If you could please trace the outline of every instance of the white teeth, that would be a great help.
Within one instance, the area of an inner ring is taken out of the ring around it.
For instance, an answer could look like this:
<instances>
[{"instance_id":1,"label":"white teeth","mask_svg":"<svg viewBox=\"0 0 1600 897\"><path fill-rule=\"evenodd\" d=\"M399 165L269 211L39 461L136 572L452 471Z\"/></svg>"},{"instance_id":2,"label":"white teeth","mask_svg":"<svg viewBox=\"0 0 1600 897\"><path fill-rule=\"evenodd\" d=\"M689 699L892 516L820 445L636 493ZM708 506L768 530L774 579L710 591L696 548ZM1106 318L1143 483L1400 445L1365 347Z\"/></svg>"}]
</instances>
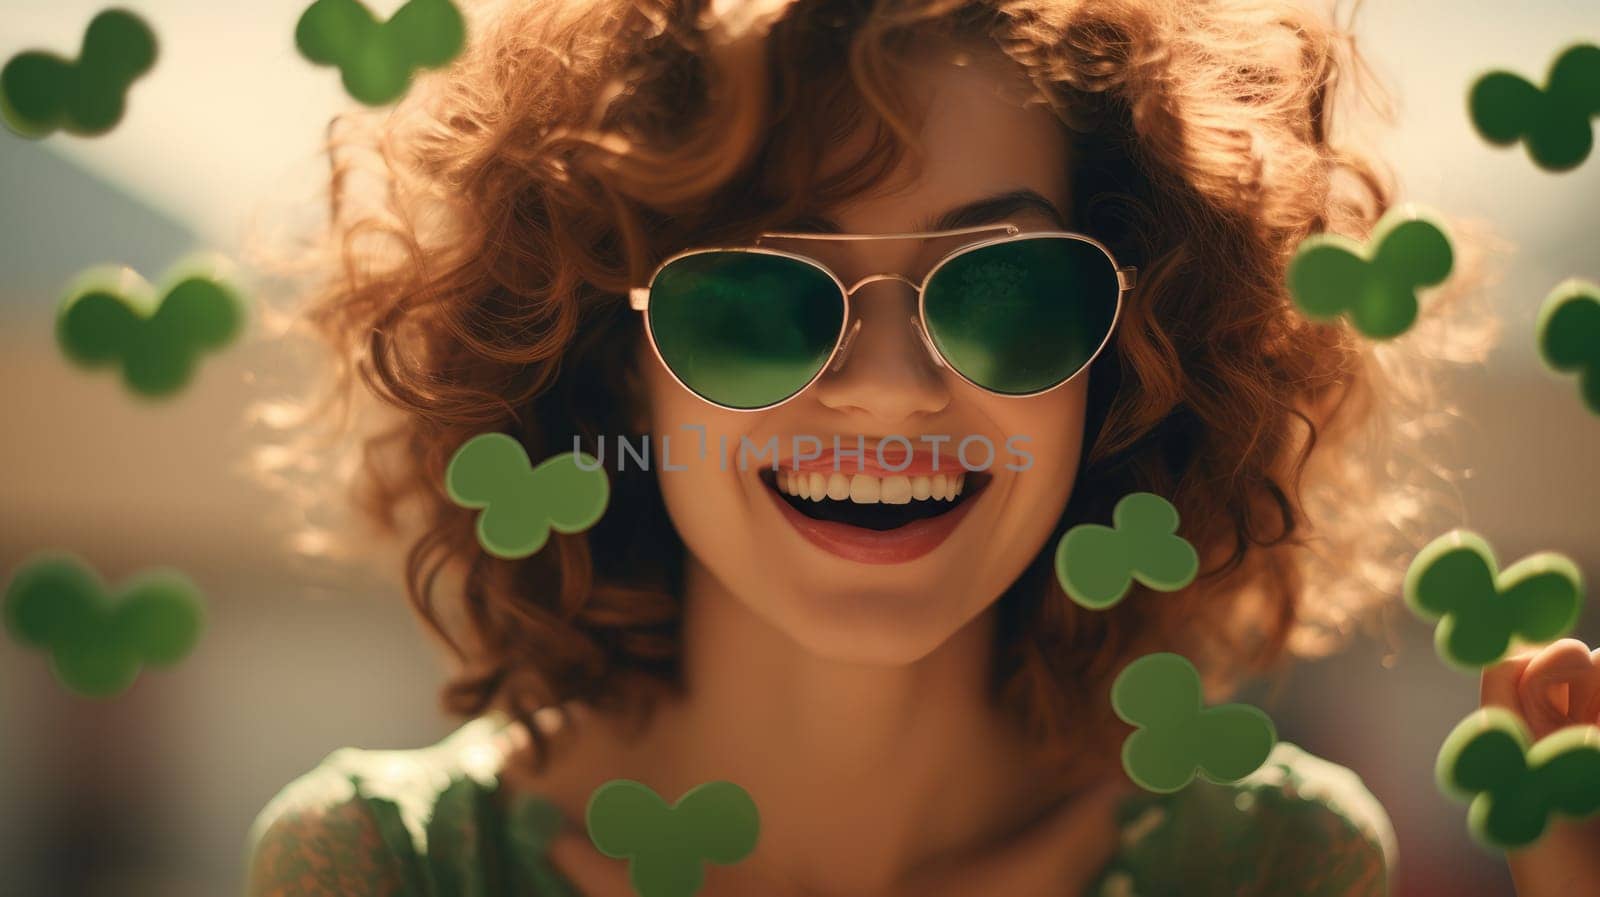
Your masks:
<instances>
[{"instance_id":1,"label":"white teeth","mask_svg":"<svg viewBox=\"0 0 1600 897\"><path fill-rule=\"evenodd\" d=\"M882 480L880 499L884 504L902 504L909 503L911 499L911 487L909 478L905 476L892 476Z\"/></svg>"},{"instance_id":2,"label":"white teeth","mask_svg":"<svg viewBox=\"0 0 1600 897\"><path fill-rule=\"evenodd\" d=\"M780 471L775 479L777 489L785 494L812 501L833 500L866 503L904 504L914 501L932 500L953 501L963 493L965 485L965 473L909 476L893 475L882 478L868 474L858 474Z\"/></svg>"},{"instance_id":3,"label":"white teeth","mask_svg":"<svg viewBox=\"0 0 1600 897\"><path fill-rule=\"evenodd\" d=\"M849 495L852 502L857 503L879 503L882 481L875 477L863 474L856 474L851 478Z\"/></svg>"}]
</instances>

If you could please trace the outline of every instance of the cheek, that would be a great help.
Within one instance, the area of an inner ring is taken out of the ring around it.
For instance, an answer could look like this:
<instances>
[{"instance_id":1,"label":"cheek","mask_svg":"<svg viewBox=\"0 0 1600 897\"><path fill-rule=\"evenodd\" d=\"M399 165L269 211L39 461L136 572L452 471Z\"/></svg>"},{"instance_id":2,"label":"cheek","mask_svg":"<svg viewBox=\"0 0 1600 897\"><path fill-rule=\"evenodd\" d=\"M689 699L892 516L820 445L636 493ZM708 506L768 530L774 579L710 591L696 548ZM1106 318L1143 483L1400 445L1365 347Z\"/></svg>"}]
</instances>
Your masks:
<instances>
[{"instance_id":1,"label":"cheek","mask_svg":"<svg viewBox=\"0 0 1600 897\"><path fill-rule=\"evenodd\" d=\"M740 543L742 529L727 525L746 512L747 499L738 479L740 474L734 464L720 462L719 436L728 447L729 458L737 448L742 428L749 425L746 415L721 410L702 401L678 384L653 356L643 361L652 456L650 461L671 520L690 551L699 557L714 556L733 558L746 556L749 547Z\"/></svg>"},{"instance_id":2,"label":"cheek","mask_svg":"<svg viewBox=\"0 0 1600 897\"><path fill-rule=\"evenodd\" d=\"M1045 395L1029 399L1014 400L992 399L989 415L1014 448L1008 455L1018 466L1027 465L1027 469L1018 472L1019 479L1041 487L1050 483L1065 482L1069 484L1075 478L1082 454L1087 394L1087 380L1080 380Z\"/></svg>"},{"instance_id":3,"label":"cheek","mask_svg":"<svg viewBox=\"0 0 1600 897\"><path fill-rule=\"evenodd\" d=\"M1085 382L1075 382L1046 395L1024 400L991 400L990 416L1009 443L997 463L1026 468L1013 473L1006 493L1005 530L1020 543L1032 547L1042 546L1066 506L1079 470L1082 455L1087 391Z\"/></svg>"}]
</instances>

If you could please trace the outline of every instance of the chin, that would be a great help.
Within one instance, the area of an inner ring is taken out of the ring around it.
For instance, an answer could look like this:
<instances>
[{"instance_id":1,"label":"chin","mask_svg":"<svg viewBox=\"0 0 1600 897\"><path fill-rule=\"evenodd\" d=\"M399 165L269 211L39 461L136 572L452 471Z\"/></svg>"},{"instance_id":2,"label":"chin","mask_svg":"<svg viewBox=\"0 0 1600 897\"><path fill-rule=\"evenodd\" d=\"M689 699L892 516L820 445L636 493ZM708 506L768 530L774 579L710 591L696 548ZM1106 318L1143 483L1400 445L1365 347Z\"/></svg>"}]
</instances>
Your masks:
<instances>
[{"instance_id":1,"label":"chin","mask_svg":"<svg viewBox=\"0 0 1600 897\"><path fill-rule=\"evenodd\" d=\"M904 666L917 663L936 651L969 622L973 613L959 606L954 597L921 590L871 590L861 588L782 594L783 607L769 609L762 615L774 620L789 638L810 654L826 661L871 666Z\"/></svg>"}]
</instances>

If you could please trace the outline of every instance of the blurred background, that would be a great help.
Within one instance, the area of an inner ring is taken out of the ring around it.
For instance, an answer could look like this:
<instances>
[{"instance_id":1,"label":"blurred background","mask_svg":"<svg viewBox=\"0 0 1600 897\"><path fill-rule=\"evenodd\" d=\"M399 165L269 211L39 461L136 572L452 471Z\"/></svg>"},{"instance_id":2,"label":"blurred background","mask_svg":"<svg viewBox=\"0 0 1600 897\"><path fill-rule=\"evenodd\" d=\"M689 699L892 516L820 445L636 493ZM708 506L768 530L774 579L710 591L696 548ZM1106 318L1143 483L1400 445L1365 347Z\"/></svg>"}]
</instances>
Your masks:
<instances>
[{"instance_id":1,"label":"blurred background","mask_svg":"<svg viewBox=\"0 0 1600 897\"><path fill-rule=\"evenodd\" d=\"M111 374L85 375L65 364L52 339L53 316L65 285L90 264L125 263L152 280L193 249L237 253L265 203L304 195L314 218L324 126L347 103L332 71L309 66L294 51L292 33L307 0L221 4L204 0L129 0L161 39L159 67L135 86L126 118L108 137L23 140L0 130L0 580L41 548L77 552L112 583L152 565L178 566L202 587L209 624L196 651L177 669L145 673L129 691L109 702L75 698L54 683L39 653L0 642L0 893L34 897L210 897L239 891L247 825L276 790L339 746L419 747L453 728L434 706L442 659L412 621L394 570L307 570L288 561L278 503L239 470L254 436L239 413L250 402L300 388L307 360L254 329L241 345L205 361L195 384L170 403L133 402ZM1493 227L1511 250L1490 301L1504 323L1503 340L1485 366L1452 375L1447 390L1466 412L1438 460L1471 470L1449 523L1484 532L1505 562L1544 548L1572 555L1591 584L1600 583L1600 420L1583 413L1574 382L1543 371L1532 349L1539 300L1565 276L1600 278L1600 154L1578 170L1557 176L1534 169L1521 149L1492 149L1473 134L1463 107L1468 85L1486 68L1511 68L1539 82L1559 48L1600 37L1600 8L1591 0L1396 0L1367 3L1358 21L1359 45L1398 103L1398 126L1383 138L1407 198ZM1488 897L1512 893L1503 862L1466 839L1463 809L1436 792L1430 770L1440 740L1477 702L1477 681L1444 668L1431 649L1431 630L1399 616L1386 637L1366 639L1334 658L1304 665L1259 694L1287 738L1359 772L1391 813L1400 839L1396 894ZM72 57L99 4L77 0L7 0L0 9L0 58L41 47ZM1578 633L1593 645L1600 637L1592 600ZM386 17L399 0L368 4Z\"/></svg>"}]
</instances>

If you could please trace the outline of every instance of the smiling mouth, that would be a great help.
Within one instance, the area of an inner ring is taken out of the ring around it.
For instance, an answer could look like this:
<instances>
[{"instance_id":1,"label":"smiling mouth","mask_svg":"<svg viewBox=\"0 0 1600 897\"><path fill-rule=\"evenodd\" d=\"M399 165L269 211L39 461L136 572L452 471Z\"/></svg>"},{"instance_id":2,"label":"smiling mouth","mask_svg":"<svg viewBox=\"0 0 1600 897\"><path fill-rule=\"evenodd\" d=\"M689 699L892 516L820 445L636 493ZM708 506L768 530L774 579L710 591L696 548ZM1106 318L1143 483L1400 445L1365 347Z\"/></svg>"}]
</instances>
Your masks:
<instances>
[{"instance_id":1,"label":"smiling mouth","mask_svg":"<svg viewBox=\"0 0 1600 897\"><path fill-rule=\"evenodd\" d=\"M764 469L758 476L783 501L807 518L877 531L894 530L916 521L940 517L973 500L993 478L988 472L959 470L950 474L880 477L863 473L789 471Z\"/></svg>"}]
</instances>

